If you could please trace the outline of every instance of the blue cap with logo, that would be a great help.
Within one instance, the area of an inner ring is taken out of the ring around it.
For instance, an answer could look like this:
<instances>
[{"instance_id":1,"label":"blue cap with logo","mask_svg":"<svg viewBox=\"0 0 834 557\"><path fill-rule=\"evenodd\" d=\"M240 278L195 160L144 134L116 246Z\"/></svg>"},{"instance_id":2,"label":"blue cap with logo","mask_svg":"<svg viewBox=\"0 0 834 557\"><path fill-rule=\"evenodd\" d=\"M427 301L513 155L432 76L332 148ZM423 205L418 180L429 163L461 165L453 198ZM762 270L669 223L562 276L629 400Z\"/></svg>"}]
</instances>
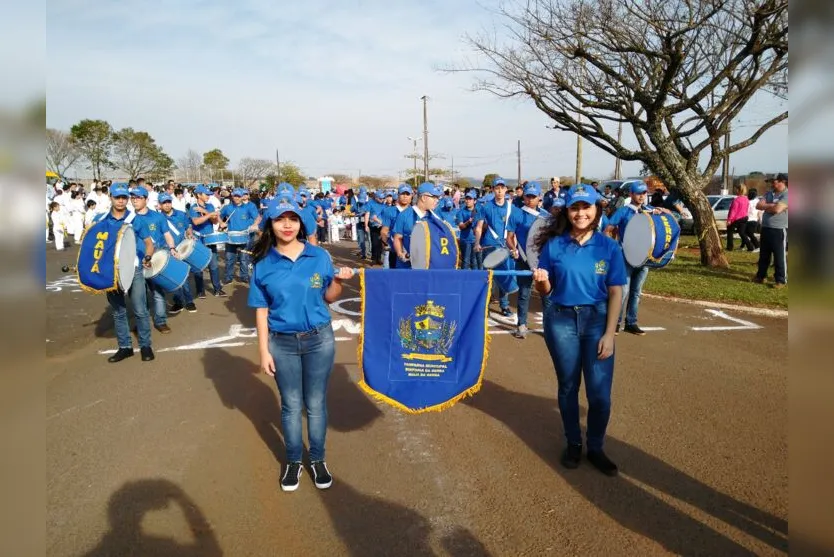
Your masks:
<instances>
[{"instance_id":1,"label":"blue cap with logo","mask_svg":"<svg viewBox=\"0 0 834 557\"><path fill-rule=\"evenodd\" d=\"M589 185L585 184L578 184L571 187L566 196L566 206L569 207L578 202L584 202L592 205L596 203L600 196L596 189Z\"/></svg>"},{"instance_id":2,"label":"blue cap with logo","mask_svg":"<svg viewBox=\"0 0 834 557\"><path fill-rule=\"evenodd\" d=\"M561 197L557 197L553 199L553 201L552 206L558 208L564 208L565 206L565 199Z\"/></svg>"},{"instance_id":3,"label":"blue cap with logo","mask_svg":"<svg viewBox=\"0 0 834 557\"><path fill-rule=\"evenodd\" d=\"M441 196L443 192L439 187L434 184L430 182L424 182L419 186L417 191L418 195L429 194L437 197Z\"/></svg>"},{"instance_id":4,"label":"blue cap with logo","mask_svg":"<svg viewBox=\"0 0 834 557\"><path fill-rule=\"evenodd\" d=\"M238 188L232 190L231 195L234 197L242 197L244 193L242 189Z\"/></svg>"},{"instance_id":5,"label":"blue cap with logo","mask_svg":"<svg viewBox=\"0 0 834 557\"><path fill-rule=\"evenodd\" d=\"M535 181L531 181L526 184L523 191L523 195L527 196L530 195L540 196L542 193L542 189L540 184Z\"/></svg>"},{"instance_id":6,"label":"blue cap with logo","mask_svg":"<svg viewBox=\"0 0 834 557\"><path fill-rule=\"evenodd\" d=\"M369 198L368 199L368 194L364 191L359 190L361 191L360 192L358 196L356 197L358 202L361 203L367 203Z\"/></svg>"},{"instance_id":7,"label":"blue cap with logo","mask_svg":"<svg viewBox=\"0 0 834 557\"><path fill-rule=\"evenodd\" d=\"M630 189L631 194L638 194L647 192L648 188L647 184L643 181L639 181L631 184Z\"/></svg>"},{"instance_id":8,"label":"blue cap with logo","mask_svg":"<svg viewBox=\"0 0 834 557\"><path fill-rule=\"evenodd\" d=\"M506 186L506 183L504 179L499 177L493 183L493 187L501 185Z\"/></svg>"},{"instance_id":9,"label":"blue cap with logo","mask_svg":"<svg viewBox=\"0 0 834 557\"><path fill-rule=\"evenodd\" d=\"M388 190L387 192L386 190L384 197L392 197L392 199L395 195L395 192L392 190Z\"/></svg>"},{"instance_id":10,"label":"blue cap with logo","mask_svg":"<svg viewBox=\"0 0 834 557\"><path fill-rule=\"evenodd\" d=\"M161 205L161 203L172 202L172 198L173 199L171 195L167 193L160 193L158 197L158 201Z\"/></svg>"},{"instance_id":11,"label":"blue cap with logo","mask_svg":"<svg viewBox=\"0 0 834 557\"><path fill-rule=\"evenodd\" d=\"M149 194L146 188L139 186L137 186L130 190L130 195L132 196L139 197L143 197L147 198Z\"/></svg>"},{"instance_id":12,"label":"blue cap with logo","mask_svg":"<svg viewBox=\"0 0 834 557\"><path fill-rule=\"evenodd\" d=\"M470 190L465 194L465 198L472 199L477 199L478 195L476 191L474 190Z\"/></svg>"},{"instance_id":13,"label":"blue cap with logo","mask_svg":"<svg viewBox=\"0 0 834 557\"><path fill-rule=\"evenodd\" d=\"M287 197L281 197L270 202L265 211L267 218L275 219L286 213L292 213L300 217L301 215L300 209L297 204L293 202Z\"/></svg>"},{"instance_id":14,"label":"blue cap with logo","mask_svg":"<svg viewBox=\"0 0 834 557\"><path fill-rule=\"evenodd\" d=\"M113 185L110 189L110 197L119 197L123 196L125 197L129 196L129 191L127 187L123 185Z\"/></svg>"},{"instance_id":15,"label":"blue cap with logo","mask_svg":"<svg viewBox=\"0 0 834 557\"><path fill-rule=\"evenodd\" d=\"M442 197L440 201L440 206L441 210L446 211L448 211L452 209L454 205L451 199L447 197Z\"/></svg>"},{"instance_id":16,"label":"blue cap with logo","mask_svg":"<svg viewBox=\"0 0 834 557\"><path fill-rule=\"evenodd\" d=\"M196 194L200 194L211 195L211 190L207 188L207 187L203 185L199 185L194 189L194 193Z\"/></svg>"},{"instance_id":17,"label":"blue cap with logo","mask_svg":"<svg viewBox=\"0 0 834 557\"><path fill-rule=\"evenodd\" d=\"M410 185L406 184L400 184L398 188L398 194L399 194L407 193L412 195L413 191Z\"/></svg>"},{"instance_id":18,"label":"blue cap with logo","mask_svg":"<svg viewBox=\"0 0 834 557\"><path fill-rule=\"evenodd\" d=\"M294 193L295 191L294 187L290 184L286 182L282 182L277 186L276 191L279 193L286 191L288 191Z\"/></svg>"}]
</instances>

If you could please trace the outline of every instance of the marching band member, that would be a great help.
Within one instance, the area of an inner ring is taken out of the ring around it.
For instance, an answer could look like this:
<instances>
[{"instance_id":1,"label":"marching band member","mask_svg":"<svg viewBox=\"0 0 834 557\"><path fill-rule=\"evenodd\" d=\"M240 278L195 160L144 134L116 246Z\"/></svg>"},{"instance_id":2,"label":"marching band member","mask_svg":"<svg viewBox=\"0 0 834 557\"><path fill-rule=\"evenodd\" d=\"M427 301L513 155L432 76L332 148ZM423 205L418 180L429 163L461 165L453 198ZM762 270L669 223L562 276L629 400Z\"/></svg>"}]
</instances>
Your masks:
<instances>
[{"instance_id":1,"label":"marching band member","mask_svg":"<svg viewBox=\"0 0 834 557\"><path fill-rule=\"evenodd\" d=\"M530 270L526 255L526 249L530 228L537 219L550 217L549 213L539 207L541 193L541 185L537 182L533 181L527 183L523 191L524 205L518 213L509 224L508 244L514 246L517 254L516 265L516 270ZM519 287L517 304L518 308L517 313L518 317L517 328L513 335L519 339L525 339L528 333L527 325L530 299L533 281L531 276L518 276L517 281ZM547 298L542 297L543 311L546 311L549 302Z\"/></svg>"},{"instance_id":2,"label":"marching band member","mask_svg":"<svg viewBox=\"0 0 834 557\"><path fill-rule=\"evenodd\" d=\"M641 336L646 334L638 325L638 312L641 293L649 271L649 267L645 265L634 268L625 261L626 277L626 282L623 288L623 302L616 328L616 334L620 331L621 322L625 319L625 332ZM616 236L622 245L623 234L629 222L636 214L645 212L654 214L671 213L668 209L651 207L647 202L647 185L643 182L636 182L630 185L631 202L616 210L609 220L606 232L609 236Z\"/></svg>"},{"instance_id":3,"label":"marching band member","mask_svg":"<svg viewBox=\"0 0 834 557\"><path fill-rule=\"evenodd\" d=\"M352 211L357 218L357 223L356 227L357 235L357 240L359 251L359 257L362 261L368 259L367 254L367 247L370 234L364 225L365 217L369 210L368 204L369 202L369 197L364 186L361 186L359 193L356 197Z\"/></svg>"},{"instance_id":4,"label":"marching band member","mask_svg":"<svg viewBox=\"0 0 834 557\"><path fill-rule=\"evenodd\" d=\"M248 233L257 230L259 215L252 204L243 204L243 190L235 188L232 192L232 203L223 206L220 212L220 217L226 224L227 230L231 232L239 232L244 231ZM245 253L247 244L239 245L227 243L225 247L225 277L224 284L230 284L234 277L235 264L239 261L240 273L240 280L245 284L249 284L249 267L247 254Z\"/></svg>"},{"instance_id":5,"label":"marching band member","mask_svg":"<svg viewBox=\"0 0 834 557\"><path fill-rule=\"evenodd\" d=\"M168 192L159 194L158 199L161 214L166 217L170 226L177 231L174 235L175 244L186 238L193 238L191 221L186 213L173 207L173 197ZM193 301L193 297L188 278L182 287L173 294L173 304L169 311L172 314L178 314L184 309L192 313L196 312L197 308Z\"/></svg>"},{"instance_id":6,"label":"marching band member","mask_svg":"<svg viewBox=\"0 0 834 557\"><path fill-rule=\"evenodd\" d=\"M135 215L133 226L137 236L143 237L147 236L151 238L155 248L161 249L167 247L173 257L179 257L174 239L165 216L147 207L148 189L138 186L129 192ZM149 286L153 296L154 313L153 318L155 328L164 335L172 331L167 324L167 311L166 290L151 281ZM143 246L136 244L141 258L154 252L147 253Z\"/></svg>"},{"instance_id":7,"label":"marching band member","mask_svg":"<svg viewBox=\"0 0 834 557\"><path fill-rule=\"evenodd\" d=\"M392 229L394 250L397 257L396 268L403 269L411 269L411 264L409 259L411 234L415 223L426 219L436 206L442 193L441 189L431 182L424 182L418 187L416 204L405 209L398 215Z\"/></svg>"},{"instance_id":8,"label":"marching band member","mask_svg":"<svg viewBox=\"0 0 834 557\"><path fill-rule=\"evenodd\" d=\"M367 210L364 215L363 226L370 239L371 251L371 262L375 265L382 265L382 250L381 231L383 223L382 216L385 208L384 201L384 193L381 189L373 193L372 198L367 205Z\"/></svg>"},{"instance_id":9,"label":"marching band member","mask_svg":"<svg viewBox=\"0 0 834 557\"><path fill-rule=\"evenodd\" d=\"M387 245L388 254L387 263L383 260L383 267L389 269L397 268L397 253L393 241L392 229L399 215L409 207L411 206L412 194L412 188L407 184L403 183L398 186L396 203L393 206L387 207L382 216L383 224L381 231L381 241Z\"/></svg>"},{"instance_id":10,"label":"marching band member","mask_svg":"<svg viewBox=\"0 0 834 557\"><path fill-rule=\"evenodd\" d=\"M494 198L483 203L478 212L478 218L476 222L474 251L481 253L484 258L490 253L500 247L513 247L507 244L508 224L512 218L517 219L519 210L506 198L507 190L506 182L501 178L497 178L493 185ZM501 314L506 317L512 316L513 313L509 306L509 294L501 288L500 284L496 281L495 285L498 291L498 297ZM517 258L518 254L513 248L512 256Z\"/></svg>"},{"instance_id":11,"label":"marching band member","mask_svg":"<svg viewBox=\"0 0 834 557\"><path fill-rule=\"evenodd\" d=\"M314 245L318 245L317 233L318 221L315 209L307 205L307 200L309 196L309 192L305 189L299 187L299 192L295 197L295 201L300 210L306 233L306 241Z\"/></svg>"},{"instance_id":12,"label":"marching band member","mask_svg":"<svg viewBox=\"0 0 834 557\"><path fill-rule=\"evenodd\" d=\"M107 299L111 307L118 344L118 351L107 359L110 363L116 363L134 355L126 305L129 296L135 320L142 361L149 361L155 358L151 345L151 330L147 304L146 283L143 272L143 266L150 266L150 257L143 259L142 255L154 253L154 243L146 226L135 230L136 240L136 268L131 286L127 293L120 290L108 292ZM111 207L108 213L96 215L95 223L106 218L129 225L136 215L127 211L129 191L123 186L114 186L110 189Z\"/></svg>"},{"instance_id":13,"label":"marching band member","mask_svg":"<svg viewBox=\"0 0 834 557\"><path fill-rule=\"evenodd\" d=\"M475 223L477 220L477 210L476 205L477 193L474 189L470 189L464 196L464 207L460 208L456 214L455 223L460 232L459 239L459 252L461 255L461 269L481 269L480 254L474 251L474 246L475 238L474 233Z\"/></svg>"},{"instance_id":14,"label":"marching band member","mask_svg":"<svg viewBox=\"0 0 834 557\"><path fill-rule=\"evenodd\" d=\"M203 235L213 233L214 225L220 222L219 211L208 201L212 191L202 185L195 188L196 203L192 204L188 214L191 219L194 233L199 239ZM207 246L212 252L209 268L210 277L214 290L214 295L222 297L227 295L222 289L220 282L219 275L217 252L217 245ZM197 298L205 298L204 280L202 272L194 272Z\"/></svg>"},{"instance_id":15,"label":"marching band member","mask_svg":"<svg viewBox=\"0 0 834 557\"><path fill-rule=\"evenodd\" d=\"M248 301L249 306L255 308L261 370L275 378L281 399L283 436L286 448L286 464L280 482L282 491L297 490L302 472L302 407L306 407L309 450L312 474L316 488L325 489L332 485L332 477L325 461L325 445L327 426L327 385L335 360L335 341L328 305L338 300L342 291L341 281L352 277L353 270L341 267L335 274L330 254L322 248L301 240L307 236L298 206L284 198L266 208L264 232L254 248L254 266Z\"/></svg>"},{"instance_id":16,"label":"marching band member","mask_svg":"<svg viewBox=\"0 0 834 557\"><path fill-rule=\"evenodd\" d=\"M533 270L533 279L540 294L549 297L551 304L544 314L544 336L558 379L558 403L567 442L561 461L566 468L575 468L581 463L582 439L579 421L579 387L584 374L588 404L587 421L587 457L590 463L606 475L615 476L619 468L603 453L603 443L610 416L611 395L614 367L614 337L626 276L622 250L617 242L597 231L601 210L598 191L580 184L573 187L568 192L565 211L553 220L537 240L540 253L537 269Z\"/></svg>"}]
</instances>

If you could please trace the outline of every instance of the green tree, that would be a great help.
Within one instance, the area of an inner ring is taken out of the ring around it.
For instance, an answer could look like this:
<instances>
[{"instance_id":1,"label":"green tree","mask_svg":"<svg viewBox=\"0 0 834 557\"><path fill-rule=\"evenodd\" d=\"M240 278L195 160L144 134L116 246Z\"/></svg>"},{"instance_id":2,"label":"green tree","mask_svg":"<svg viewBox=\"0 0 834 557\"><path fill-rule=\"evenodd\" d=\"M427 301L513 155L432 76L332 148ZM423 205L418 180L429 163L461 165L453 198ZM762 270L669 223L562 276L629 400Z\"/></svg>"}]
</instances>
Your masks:
<instances>
[{"instance_id":1,"label":"green tree","mask_svg":"<svg viewBox=\"0 0 834 557\"><path fill-rule=\"evenodd\" d=\"M203 162L204 166L212 170L212 174L218 176L222 179L224 170L228 167L229 160L220 149L213 149L203 154Z\"/></svg>"},{"instance_id":2,"label":"green tree","mask_svg":"<svg viewBox=\"0 0 834 557\"><path fill-rule=\"evenodd\" d=\"M498 178L499 178L499 175L494 173L488 173L490 174L486 174L484 178L482 183L484 188L491 187L494 185L494 181Z\"/></svg>"},{"instance_id":3,"label":"green tree","mask_svg":"<svg viewBox=\"0 0 834 557\"><path fill-rule=\"evenodd\" d=\"M113 158L115 166L126 172L129 178L134 179L143 176L166 174L173 168L174 162L161 148L147 132L134 130L133 128L127 127L113 134Z\"/></svg>"},{"instance_id":4,"label":"green tree","mask_svg":"<svg viewBox=\"0 0 834 557\"><path fill-rule=\"evenodd\" d=\"M404 183L405 183L416 189L416 188L425 181L424 177L421 173L416 176L413 176L405 180Z\"/></svg>"},{"instance_id":5,"label":"green tree","mask_svg":"<svg viewBox=\"0 0 834 557\"><path fill-rule=\"evenodd\" d=\"M306 180L306 174L301 170L299 166L292 162L282 162L278 172L279 182L287 182L295 186L298 186L304 184Z\"/></svg>"},{"instance_id":6,"label":"green tree","mask_svg":"<svg viewBox=\"0 0 834 557\"><path fill-rule=\"evenodd\" d=\"M88 162L88 167L93 173L93 177L98 180L102 180L102 170L115 168L110 158L114 140L113 128L107 121L85 119L72 126L70 134L82 158Z\"/></svg>"},{"instance_id":7,"label":"green tree","mask_svg":"<svg viewBox=\"0 0 834 557\"><path fill-rule=\"evenodd\" d=\"M176 164L172 157L169 156L160 149L156 156L154 168L148 173L149 178L154 181L162 181L172 176L174 171L176 168Z\"/></svg>"}]
</instances>

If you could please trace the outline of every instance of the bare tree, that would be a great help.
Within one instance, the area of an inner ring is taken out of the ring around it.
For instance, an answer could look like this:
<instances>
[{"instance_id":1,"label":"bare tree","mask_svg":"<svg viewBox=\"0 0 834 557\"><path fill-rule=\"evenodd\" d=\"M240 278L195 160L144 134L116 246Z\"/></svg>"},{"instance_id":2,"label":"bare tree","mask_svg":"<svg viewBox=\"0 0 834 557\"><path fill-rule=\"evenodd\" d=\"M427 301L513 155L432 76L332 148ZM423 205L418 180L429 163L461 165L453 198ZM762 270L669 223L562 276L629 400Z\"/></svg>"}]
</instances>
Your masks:
<instances>
[{"instance_id":1,"label":"bare tree","mask_svg":"<svg viewBox=\"0 0 834 557\"><path fill-rule=\"evenodd\" d=\"M46 165L48 170L54 172L60 176L64 176L65 172L79 159L80 153L70 134L57 129L46 129Z\"/></svg>"},{"instance_id":2,"label":"bare tree","mask_svg":"<svg viewBox=\"0 0 834 557\"><path fill-rule=\"evenodd\" d=\"M248 188L254 185L259 181L265 179L268 175L276 173L276 165L274 162L264 159L244 158L240 160L237 170L237 172L244 187Z\"/></svg>"},{"instance_id":3,"label":"bare tree","mask_svg":"<svg viewBox=\"0 0 834 557\"><path fill-rule=\"evenodd\" d=\"M787 109L770 115L748 135L737 132L727 148L722 143L733 121L757 93L773 95L785 102L787 93L788 44L788 0L510 0L499 9L508 37L495 33L469 38L469 42L485 63L469 63L449 71L474 71L480 76L474 87L502 97L528 98L553 121L553 128L577 134L606 152L623 160L641 161L670 186L677 189L693 213L704 265L727 266L711 209L702 191L716 172L723 158L753 144L768 130L788 118ZM630 127L637 145L628 146L616 139L617 124Z\"/></svg>"},{"instance_id":4,"label":"bare tree","mask_svg":"<svg viewBox=\"0 0 834 557\"><path fill-rule=\"evenodd\" d=\"M186 155L178 159L176 165L179 171L185 174L184 179L186 181L197 181L201 179L202 175L203 157L196 151L192 149L188 149Z\"/></svg>"}]
</instances>

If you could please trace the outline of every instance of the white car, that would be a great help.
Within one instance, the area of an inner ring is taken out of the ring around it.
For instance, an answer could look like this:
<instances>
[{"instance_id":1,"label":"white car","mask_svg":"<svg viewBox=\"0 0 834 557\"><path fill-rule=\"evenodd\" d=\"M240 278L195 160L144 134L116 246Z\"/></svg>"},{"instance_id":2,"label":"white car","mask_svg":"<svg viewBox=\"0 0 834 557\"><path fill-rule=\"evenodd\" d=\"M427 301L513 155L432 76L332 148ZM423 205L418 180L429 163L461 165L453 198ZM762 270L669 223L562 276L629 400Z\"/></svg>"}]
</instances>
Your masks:
<instances>
[{"instance_id":1,"label":"white car","mask_svg":"<svg viewBox=\"0 0 834 557\"><path fill-rule=\"evenodd\" d=\"M729 209L736 196L728 195L708 195L707 198L713 210L714 216L718 230L721 231L726 231L727 225L727 218Z\"/></svg>"}]
</instances>

